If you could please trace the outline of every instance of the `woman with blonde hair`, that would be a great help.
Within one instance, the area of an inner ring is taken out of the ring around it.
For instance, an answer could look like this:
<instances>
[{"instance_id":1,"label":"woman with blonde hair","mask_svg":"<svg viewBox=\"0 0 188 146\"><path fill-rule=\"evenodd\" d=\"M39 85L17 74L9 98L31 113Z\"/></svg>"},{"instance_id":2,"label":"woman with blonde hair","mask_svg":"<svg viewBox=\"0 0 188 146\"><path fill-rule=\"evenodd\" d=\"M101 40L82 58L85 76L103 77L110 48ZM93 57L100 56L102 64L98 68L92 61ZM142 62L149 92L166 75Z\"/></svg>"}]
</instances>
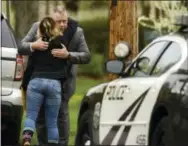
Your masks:
<instances>
[{"instance_id":1,"label":"woman with blonde hair","mask_svg":"<svg viewBox=\"0 0 188 146\"><path fill-rule=\"evenodd\" d=\"M23 146L27 146L31 145L31 141L35 128L36 120L40 110L41 105L44 103L45 109L45 114L46 124L48 131L48 145L58 145L59 140L59 136L57 124L57 120L60 106L61 102L62 90L61 86L66 78L68 74L69 66L67 59L62 59L54 57L51 52L53 48L63 48L68 46L68 41L56 25L56 22L50 17L46 17L42 19L39 25L37 36L40 39L49 43L48 48L44 51L39 50L35 50L32 54L32 61L33 65L31 78L28 85L26 95L27 96L26 101L26 118L24 122L23 137Z\"/></svg>"}]
</instances>

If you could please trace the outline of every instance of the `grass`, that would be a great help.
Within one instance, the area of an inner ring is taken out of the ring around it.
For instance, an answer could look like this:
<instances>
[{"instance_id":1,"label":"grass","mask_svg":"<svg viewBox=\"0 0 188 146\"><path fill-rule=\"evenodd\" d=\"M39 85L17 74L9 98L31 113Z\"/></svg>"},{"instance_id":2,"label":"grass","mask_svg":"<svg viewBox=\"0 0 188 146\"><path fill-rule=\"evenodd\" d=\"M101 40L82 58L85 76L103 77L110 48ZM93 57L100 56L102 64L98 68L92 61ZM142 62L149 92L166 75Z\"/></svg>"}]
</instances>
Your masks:
<instances>
[{"instance_id":1,"label":"grass","mask_svg":"<svg viewBox=\"0 0 188 146\"><path fill-rule=\"evenodd\" d=\"M77 87L76 92L72 98L71 99L69 103L70 122L70 130L69 145L74 145L74 141L77 127L77 117L81 100L82 100L83 96L89 88L90 88L103 82L103 80L97 80L91 79L84 77L77 77L77 81L76 86ZM37 140L36 135L35 133L34 136L32 140L32 145L37 144ZM25 113L23 118L22 125L23 127L23 122L25 118ZM21 136L20 139L21 141Z\"/></svg>"}]
</instances>

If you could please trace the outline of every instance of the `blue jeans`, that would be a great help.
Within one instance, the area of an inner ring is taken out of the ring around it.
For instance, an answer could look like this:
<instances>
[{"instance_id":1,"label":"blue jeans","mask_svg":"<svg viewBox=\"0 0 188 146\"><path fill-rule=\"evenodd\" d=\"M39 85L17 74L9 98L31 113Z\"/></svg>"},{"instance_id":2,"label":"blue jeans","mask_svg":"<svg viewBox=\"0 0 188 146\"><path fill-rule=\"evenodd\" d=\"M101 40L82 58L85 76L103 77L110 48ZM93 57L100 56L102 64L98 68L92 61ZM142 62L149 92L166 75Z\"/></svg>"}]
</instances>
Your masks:
<instances>
[{"instance_id":1,"label":"blue jeans","mask_svg":"<svg viewBox=\"0 0 188 146\"><path fill-rule=\"evenodd\" d=\"M33 78L29 83L27 90L27 98L26 105L27 103L26 114L26 119L24 125L24 131L26 130L30 130L34 132L36 125L36 120L38 116L40 109L40 108L44 101L46 123L48 131L48 142L51 143L58 143L59 141L59 134L57 124L57 120L61 103L61 82L57 80L48 79L40 78Z\"/></svg>"}]
</instances>

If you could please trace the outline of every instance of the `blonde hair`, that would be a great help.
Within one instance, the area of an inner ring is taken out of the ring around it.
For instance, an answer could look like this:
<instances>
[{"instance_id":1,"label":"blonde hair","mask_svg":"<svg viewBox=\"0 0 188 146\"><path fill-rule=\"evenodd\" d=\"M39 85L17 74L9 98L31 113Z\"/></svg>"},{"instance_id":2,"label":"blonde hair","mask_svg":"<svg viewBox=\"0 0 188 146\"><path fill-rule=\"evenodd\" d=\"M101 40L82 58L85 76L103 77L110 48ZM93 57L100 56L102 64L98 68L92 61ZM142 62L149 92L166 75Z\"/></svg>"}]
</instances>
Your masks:
<instances>
[{"instance_id":1,"label":"blonde hair","mask_svg":"<svg viewBox=\"0 0 188 146\"><path fill-rule=\"evenodd\" d=\"M48 35L49 38L52 39L60 35L64 35L63 34L61 30L57 28L56 23L51 17L47 16L48 17L44 17L41 21L38 28L37 33L37 38L40 38L44 36Z\"/></svg>"}]
</instances>

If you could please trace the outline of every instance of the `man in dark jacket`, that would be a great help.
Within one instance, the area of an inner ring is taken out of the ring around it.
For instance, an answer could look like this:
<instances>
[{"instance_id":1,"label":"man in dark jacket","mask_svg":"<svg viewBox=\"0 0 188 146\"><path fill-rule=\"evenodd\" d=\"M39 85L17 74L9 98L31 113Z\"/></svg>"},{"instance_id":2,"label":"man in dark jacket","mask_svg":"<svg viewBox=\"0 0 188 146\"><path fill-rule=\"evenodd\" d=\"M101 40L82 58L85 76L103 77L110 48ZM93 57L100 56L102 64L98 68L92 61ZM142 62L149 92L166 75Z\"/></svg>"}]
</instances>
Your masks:
<instances>
[{"instance_id":1,"label":"man in dark jacket","mask_svg":"<svg viewBox=\"0 0 188 146\"><path fill-rule=\"evenodd\" d=\"M70 73L63 86L65 92L62 95L62 101L61 105L58 119L59 129L60 139L60 143L62 146L66 146L68 145L69 135L69 118L68 103L70 99L70 98L75 92L77 64L85 64L89 63L90 59L90 52L86 43L83 31L83 29L78 26L72 19L68 19L68 14L65 8L63 7L58 6L53 10L52 15L53 19L54 19L59 27L66 32L66 28L70 26L71 26L73 31L75 31L75 32L72 36L68 35L70 37L72 37L68 48L63 49L55 48L53 49L52 54L56 57L69 60L71 65L70 69ZM32 66L32 52L36 50L44 50L48 47L48 43L44 42L41 40L36 40L37 31L39 23L40 22L37 22L32 25L32 27L28 33L23 39L21 42L22 47L19 48L19 53L23 55L29 55L29 58L27 63L27 67L28 69L31 64ZM44 110L41 109L41 110L37 123L37 130L39 145L46 144L47 142L47 137L46 132L45 121Z\"/></svg>"}]
</instances>

